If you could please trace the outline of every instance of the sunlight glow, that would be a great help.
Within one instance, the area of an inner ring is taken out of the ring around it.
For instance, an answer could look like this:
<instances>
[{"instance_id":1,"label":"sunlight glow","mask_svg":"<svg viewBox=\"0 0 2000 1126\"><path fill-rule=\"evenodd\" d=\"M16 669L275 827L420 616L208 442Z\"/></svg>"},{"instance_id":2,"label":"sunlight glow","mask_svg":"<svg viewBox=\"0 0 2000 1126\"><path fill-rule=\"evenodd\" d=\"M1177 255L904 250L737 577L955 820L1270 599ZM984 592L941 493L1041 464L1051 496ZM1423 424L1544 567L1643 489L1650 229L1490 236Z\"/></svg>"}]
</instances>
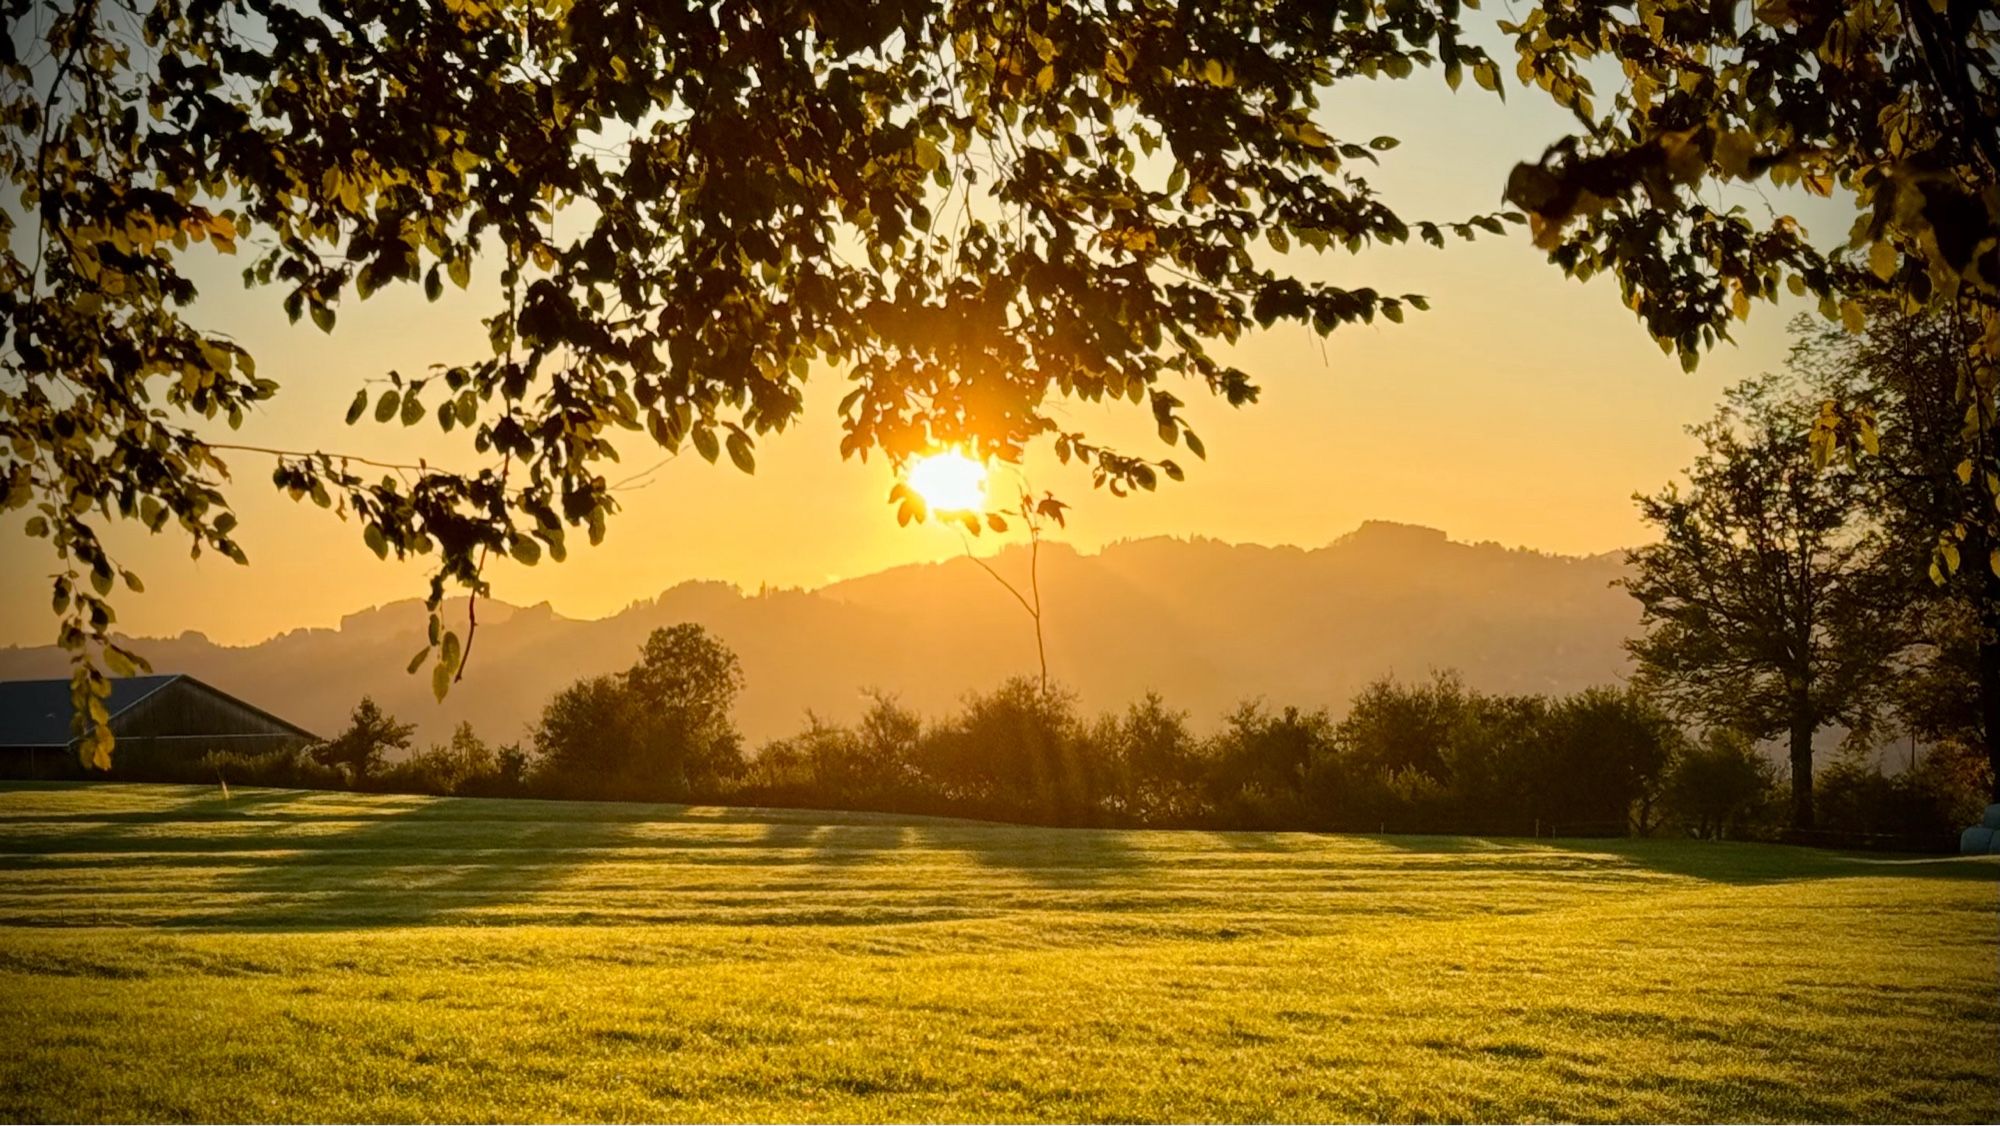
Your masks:
<instances>
[{"instance_id":1,"label":"sunlight glow","mask_svg":"<svg viewBox=\"0 0 2000 1126\"><path fill-rule=\"evenodd\" d=\"M978 512L985 506L987 470L983 464L954 449L913 459L905 471L905 481L935 513Z\"/></svg>"}]
</instances>

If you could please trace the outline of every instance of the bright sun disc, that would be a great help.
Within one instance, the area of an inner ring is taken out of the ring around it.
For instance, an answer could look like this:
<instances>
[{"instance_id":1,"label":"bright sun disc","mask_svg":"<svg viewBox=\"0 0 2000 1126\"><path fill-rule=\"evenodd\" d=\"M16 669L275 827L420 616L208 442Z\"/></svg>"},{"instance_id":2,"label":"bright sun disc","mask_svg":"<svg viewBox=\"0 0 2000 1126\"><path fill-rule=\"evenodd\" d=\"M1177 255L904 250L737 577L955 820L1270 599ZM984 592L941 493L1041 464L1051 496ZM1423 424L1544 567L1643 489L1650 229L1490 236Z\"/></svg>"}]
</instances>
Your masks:
<instances>
[{"instance_id":1,"label":"bright sun disc","mask_svg":"<svg viewBox=\"0 0 2000 1126\"><path fill-rule=\"evenodd\" d=\"M934 512L978 511L984 508L987 471L984 465L955 450L917 458L907 468L905 481Z\"/></svg>"}]
</instances>

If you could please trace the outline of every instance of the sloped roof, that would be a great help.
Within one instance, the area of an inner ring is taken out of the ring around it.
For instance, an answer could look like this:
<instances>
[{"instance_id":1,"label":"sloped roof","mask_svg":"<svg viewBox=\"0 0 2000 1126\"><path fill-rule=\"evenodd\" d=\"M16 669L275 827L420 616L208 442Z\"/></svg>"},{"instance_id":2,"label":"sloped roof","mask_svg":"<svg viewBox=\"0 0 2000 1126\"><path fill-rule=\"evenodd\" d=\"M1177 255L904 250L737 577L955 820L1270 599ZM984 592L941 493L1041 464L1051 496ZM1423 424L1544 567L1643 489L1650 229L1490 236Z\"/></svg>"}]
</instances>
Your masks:
<instances>
[{"instance_id":1,"label":"sloped roof","mask_svg":"<svg viewBox=\"0 0 2000 1126\"><path fill-rule=\"evenodd\" d=\"M63 679L0 681L0 747L65 747L72 741L70 680ZM111 681L111 693L105 704L113 722L177 680L265 717L303 737L316 740L314 734L183 673L116 678Z\"/></svg>"}]
</instances>

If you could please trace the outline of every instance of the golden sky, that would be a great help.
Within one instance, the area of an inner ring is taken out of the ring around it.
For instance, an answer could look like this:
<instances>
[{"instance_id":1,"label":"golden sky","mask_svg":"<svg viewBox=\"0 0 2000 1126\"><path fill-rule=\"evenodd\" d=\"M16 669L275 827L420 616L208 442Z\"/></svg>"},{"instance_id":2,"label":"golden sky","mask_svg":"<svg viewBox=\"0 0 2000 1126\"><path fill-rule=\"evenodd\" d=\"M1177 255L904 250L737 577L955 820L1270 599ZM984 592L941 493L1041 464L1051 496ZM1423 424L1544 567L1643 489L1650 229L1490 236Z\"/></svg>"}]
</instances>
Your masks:
<instances>
[{"instance_id":1,"label":"golden sky","mask_svg":"<svg viewBox=\"0 0 2000 1126\"><path fill-rule=\"evenodd\" d=\"M1199 399L1188 413L1207 445L1209 461L1188 464L1188 482L1124 500L1091 490L1083 473L1032 460L1027 475L1074 504L1065 540L1087 551L1116 539L1162 534L1318 546L1372 517L1432 525L1461 538L1585 554L1625 547L1644 538L1630 495L1669 481L1693 452L1682 426L1710 414L1722 387L1782 363L1791 308L1764 307L1692 376L1650 342L1606 278L1582 285L1565 278L1517 231L1439 250L1420 245L1320 257L1295 249L1287 268L1351 285L1427 295L1433 308L1398 325L1342 328L1324 341L1299 328L1251 336L1234 353L1265 389L1260 404L1240 411ZM837 455L839 372L814 371L804 425L760 443L755 477L687 455L626 494L603 546L590 550L579 532L567 563L524 568L502 559L490 567L495 596L522 605L546 600L570 617L600 617L690 578L807 587L900 564L946 558L962 550L957 533L935 526L900 528L884 499L892 479L882 460L842 462ZM411 429L340 423L360 379L478 356L492 291L452 292L433 306L407 285L342 305L335 335L286 323L278 290L243 291L228 260L203 271L197 321L233 333L285 390L231 440L472 466L470 447L427 422ZM268 460L237 454L231 490L250 567L209 555L190 562L184 538L119 532L108 538L120 562L144 576L145 595L119 594L120 628L140 636L198 630L221 642L249 643L298 626L333 626L343 613L425 591L424 567L377 562L353 526L271 489ZM1340 139L1401 138L1371 181L1405 219L1449 219L1498 208L1507 170L1565 131L1566 119L1523 90L1508 103L1425 79L1343 86L1321 112L1323 127ZM53 638L46 577L55 564L9 521L0 553L0 644L44 644ZM1068 418L1133 450L1159 450L1145 414L1071 403ZM1822 244L1845 233L1845 204L1794 197L1744 197L1753 212L1774 204L1799 217ZM635 473L659 457L635 437L626 466Z\"/></svg>"}]
</instances>

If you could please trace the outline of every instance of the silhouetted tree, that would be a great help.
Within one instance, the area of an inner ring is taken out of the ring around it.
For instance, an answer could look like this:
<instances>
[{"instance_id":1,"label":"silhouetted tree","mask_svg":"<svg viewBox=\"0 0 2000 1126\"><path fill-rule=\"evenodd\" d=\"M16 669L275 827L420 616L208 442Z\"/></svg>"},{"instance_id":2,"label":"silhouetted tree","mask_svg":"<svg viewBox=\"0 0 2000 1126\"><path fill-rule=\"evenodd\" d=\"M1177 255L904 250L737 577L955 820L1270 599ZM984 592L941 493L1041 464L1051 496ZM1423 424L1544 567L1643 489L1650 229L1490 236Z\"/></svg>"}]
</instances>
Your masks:
<instances>
[{"instance_id":1,"label":"silhouetted tree","mask_svg":"<svg viewBox=\"0 0 2000 1126\"><path fill-rule=\"evenodd\" d=\"M544 708L532 737L536 751L535 778L538 786L560 796L615 796L636 781L632 776L653 763L641 761L635 740L641 723L636 704L621 679L610 675L583 679L559 691ZM658 796L658 786L646 785L627 796Z\"/></svg>"},{"instance_id":2,"label":"silhouetted tree","mask_svg":"<svg viewBox=\"0 0 2000 1126\"><path fill-rule=\"evenodd\" d=\"M1333 775L1324 769L1334 757L1333 722L1323 709L1307 711L1287 706L1274 714L1256 703L1246 703L1233 712L1212 742L1208 788L1221 816L1233 824L1258 828L1323 826L1330 818L1336 796L1332 791ZM1320 782L1313 802L1307 801L1308 780Z\"/></svg>"},{"instance_id":3,"label":"silhouetted tree","mask_svg":"<svg viewBox=\"0 0 2000 1126\"><path fill-rule=\"evenodd\" d=\"M654 631L643 645L640 660L621 676L587 678L560 692L545 709L535 733L538 779L555 790L585 796L678 800L708 794L743 770L741 744L728 713L743 681L735 655L695 624L683 624Z\"/></svg>"},{"instance_id":4,"label":"silhouetted tree","mask_svg":"<svg viewBox=\"0 0 2000 1126\"><path fill-rule=\"evenodd\" d=\"M951 798L997 814L1063 824L1095 823L1104 771L1088 752L1072 696L1056 687L1044 691L1036 680L1013 677L991 693L970 695L957 715L927 731L918 750L917 769Z\"/></svg>"},{"instance_id":5,"label":"silhouetted tree","mask_svg":"<svg viewBox=\"0 0 2000 1126\"><path fill-rule=\"evenodd\" d=\"M1148 823L1185 823L1202 813L1201 783L1206 764L1198 741L1189 728L1187 713L1170 709L1161 694L1152 691L1121 714L1103 716L1088 735L1096 759L1107 767L1106 801L1124 816Z\"/></svg>"},{"instance_id":6,"label":"silhouetted tree","mask_svg":"<svg viewBox=\"0 0 2000 1126\"><path fill-rule=\"evenodd\" d=\"M1668 810L1705 838L1728 836L1753 816L1776 785L1776 769L1757 752L1753 740L1728 728L1710 728L1700 739L1683 748L1668 770L1663 787L1663 801Z\"/></svg>"},{"instance_id":7,"label":"silhouetted tree","mask_svg":"<svg viewBox=\"0 0 2000 1126\"><path fill-rule=\"evenodd\" d=\"M625 674L625 682L654 738L674 747L690 778L727 778L742 766L740 742L729 713L744 682L736 654L697 625L685 623L652 631L643 646L640 661Z\"/></svg>"},{"instance_id":8,"label":"silhouetted tree","mask_svg":"<svg viewBox=\"0 0 2000 1126\"><path fill-rule=\"evenodd\" d=\"M1435 778L1445 774L1444 748L1467 703L1468 693L1455 673L1438 671L1426 685L1406 686L1387 676L1370 683L1354 699L1337 729L1343 755L1365 770L1390 773L1414 769Z\"/></svg>"},{"instance_id":9,"label":"silhouetted tree","mask_svg":"<svg viewBox=\"0 0 2000 1126\"><path fill-rule=\"evenodd\" d=\"M321 764L346 769L352 783L361 783L381 767L386 751L408 749L417 725L400 723L384 711L369 697L364 696L352 711L348 728L333 739L313 749L313 757Z\"/></svg>"},{"instance_id":10,"label":"silhouetted tree","mask_svg":"<svg viewBox=\"0 0 2000 1126\"><path fill-rule=\"evenodd\" d=\"M1862 336L1823 329L1805 336L1797 352L1825 397L1866 409L1879 423L1877 453L1854 462L1871 493L1871 509L1887 531L1902 589L1894 591L1909 615L1906 631L1924 646L1894 696L1904 727L1928 740L1966 742L1986 755L1991 772L2000 774L2000 544L1990 523L1993 489L1979 477L2000 447L2000 419L1967 409L1957 392L1978 381L1978 324L1955 311L1912 315L1885 303L1871 308L1868 329Z\"/></svg>"},{"instance_id":11,"label":"silhouetted tree","mask_svg":"<svg viewBox=\"0 0 2000 1126\"><path fill-rule=\"evenodd\" d=\"M1547 757L1549 704L1543 697L1470 693L1458 713L1442 748L1443 772L1439 779L1450 796L1454 822L1461 830L1522 833L1542 831L1535 823L1539 814L1545 823L1556 810L1552 794L1543 793L1549 772L1543 760Z\"/></svg>"},{"instance_id":12,"label":"silhouetted tree","mask_svg":"<svg viewBox=\"0 0 2000 1126\"><path fill-rule=\"evenodd\" d=\"M1659 791L1667 765L1684 740L1673 721L1637 691L1629 688L1595 688L1553 701L1545 718L1546 730L1528 787L1536 815L1551 823L1576 823L1623 833L1629 823L1643 833L1651 824L1651 803Z\"/></svg>"},{"instance_id":13,"label":"silhouetted tree","mask_svg":"<svg viewBox=\"0 0 2000 1126\"><path fill-rule=\"evenodd\" d=\"M476 733L469 722L461 722L454 730L448 743L420 750L382 772L375 780L384 789L444 795L479 792L496 788L502 768L500 757Z\"/></svg>"},{"instance_id":14,"label":"silhouetted tree","mask_svg":"<svg viewBox=\"0 0 2000 1126\"><path fill-rule=\"evenodd\" d=\"M1639 498L1642 515L1662 536L1659 543L1627 553L1632 572L1625 584L1641 605L1645 635L1630 643L1640 683L1688 716L1760 737L1786 736L1792 775L1792 821L1799 828L1813 827L1813 737L1822 726L1834 721L1865 727L1872 719L1889 658L1904 645L1891 571L1883 566L1884 538L1862 515L1863 481L1849 466L1815 466L1808 435L1818 404L1800 398L1794 381L1766 376L1732 389L1716 419L1691 429L1704 448L1688 471L1688 487Z\"/></svg>"}]
</instances>

